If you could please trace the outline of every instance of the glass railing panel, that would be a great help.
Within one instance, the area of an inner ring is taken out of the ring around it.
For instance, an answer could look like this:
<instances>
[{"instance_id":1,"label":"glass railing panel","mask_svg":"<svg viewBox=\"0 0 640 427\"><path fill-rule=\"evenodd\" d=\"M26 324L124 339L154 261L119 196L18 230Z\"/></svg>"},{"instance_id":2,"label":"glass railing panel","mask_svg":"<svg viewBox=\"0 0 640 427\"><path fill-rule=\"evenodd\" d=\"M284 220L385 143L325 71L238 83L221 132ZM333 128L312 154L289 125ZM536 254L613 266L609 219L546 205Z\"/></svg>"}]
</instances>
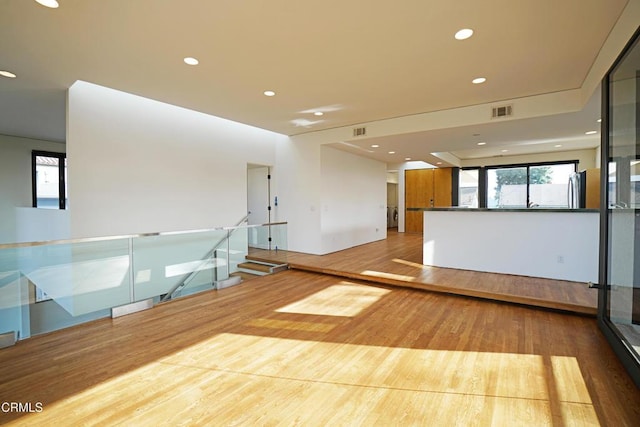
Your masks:
<instances>
[{"instance_id":1,"label":"glass railing panel","mask_svg":"<svg viewBox=\"0 0 640 427\"><path fill-rule=\"evenodd\" d=\"M204 231L147 235L126 237L11 245L0 246L0 334L13 332L18 339L71 326L111 315L111 308L150 298L158 301L162 295L169 293L181 283L186 284L173 297L181 296L212 289L213 285L228 278L246 258L251 245L273 250L285 250L287 246L286 223L271 225L231 227Z\"/></svg>"},{"instance_id":2,"label":"glass railing panel","mask_svg":"<svg viewBox=\"0 0 640 427\"><path fill-rule=\"evenodd\" d=\"M18 264L21 272L37 289L36 295L43 294L52 299L73 317L125 304L130 303L130 274L129 239L123 238L77 243L65 243L20 247Z\"/></svg>"},{"instance_id":3,"label":"glass railing panel","mask_svg":"<svg viewBox=\"0 0 640 427\"><path fill-rule=\"evenodd\" d=\"M247 229L248 246L253 248L260 249L269 249L269 226L248 226Z\"/></svg>"},{"instance_id":4,"label":"glass railing panel","mask_svg":"<svg viewBox=\"0 0 640 427\"><path fill-rule=\"evenodd\" d=\"M67 327L108 316L112 307L130 303L128 239L106 239L108 240L77 243L60 243L25 245L0 250L0 298L2 307L0 315L0 330L18 327L19 339Z\"/></svg>"},{"instance_id":5,"label":"glass railing panel","mask_svg":"<svg viewBox=\"0 0 640 427\"><path fill-rule=\"evenodd\" d=\"M0 334L14 332L14 339L21 339L31 336L28 318L25 323L23 316L23 306L28 303L28 298L24 299L28 292L25 282L19 271L17 263L17 249L13 248L0 250Z\"/></svg>"},{"instance_id":6,"label":"glass railing panel","mask_svg":"<svg viewBox=\"0 0 640 427\"><path fill-rule=\"evenodd\" d=\"M228 275L228 267L226 261L226 255L217 250L213 251L214 246L224 242L227 232L223 230L209 230L177 234L165 234L137 237L133 238L134 292L134 300L137 301L166 294L185 281L185 286L178 292L182 296L192 293L212 288L213 282Z\"/></svg>"},{"instance_id":7,"label":"glass railing panel","mask_svg":"<svg viewBox=\"0 0 640 427\"><path fill-rule=\"evenodd\" d=\"M286 223L272 223L274 224L256 225L248 226L248 246L251 248L269 250L286 250L287 244Z\"/></svg>"},{"instance_id":8,"label":"glass railing panel","mask_svg":"<svg viewBox=\"0 0 640 427\"><path fill-rule=\"evenodd\" d=\"M288 246L287 241L287 223L281 223L279 224L271 225L270 230L272 241L272 250L287 250Z\"/></svg>"},{"instance_id":9,"label":"glass railing panel","mask_svg":"<svg viewBox=\"0 0 640 427\"><path fill-rule=\"evenodd\" d=\"M238 266L242 263L247 261L246 257L248 253L248 228L244 227L240 227L233 230L229 230L230 237L228 241L229 261L229 270L231 274L239 270Z\"/></svg>"}]
</instances>

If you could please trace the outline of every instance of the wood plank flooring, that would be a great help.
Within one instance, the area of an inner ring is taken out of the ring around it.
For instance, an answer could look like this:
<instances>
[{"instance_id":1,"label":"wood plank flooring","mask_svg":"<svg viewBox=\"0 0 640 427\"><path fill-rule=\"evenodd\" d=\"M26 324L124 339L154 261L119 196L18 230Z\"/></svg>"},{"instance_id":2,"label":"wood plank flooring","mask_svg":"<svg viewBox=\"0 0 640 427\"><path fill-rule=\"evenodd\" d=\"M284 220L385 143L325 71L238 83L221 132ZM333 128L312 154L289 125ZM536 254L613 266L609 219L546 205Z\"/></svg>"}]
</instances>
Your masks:
<instances>
[{"instance_id":1,"label":"wood plank flooring","mask_svg":"<svg viewBox=\"0 0 640 427\"><path fill-rule=\"evenodd\" d=\"M395 426L576 425L637 426L640 419L640 391L634 386L598 329L594 318L526 307L344 279L340 277L290 270L217 291L211 291L158 305L154 309L115 319L105 319L25 340L0 352L0 402L42 403L42 412L24 413L0 411L0 424L53 426L84 425L159 426L163 425L304 426Z\"/></svg>"},{"instance_id":2,"label":"wood plank flooring","mask_svg":"<svg viewBox=\"0 0 640 427\"><path fill-rule=\"evenodd\" d=\"M591 289L584 283L462 270L426 266L422 264L422 235L415 233L401 233L389 231L387 239L329 254L320 256L287 251L270 251L251 249L250 255L258 259L289 263L291 268L337 275L343 277L373 281L379 283L468 296L562 310L595 316L597 304L597 289Z\"/></svg>"}]
</instances>

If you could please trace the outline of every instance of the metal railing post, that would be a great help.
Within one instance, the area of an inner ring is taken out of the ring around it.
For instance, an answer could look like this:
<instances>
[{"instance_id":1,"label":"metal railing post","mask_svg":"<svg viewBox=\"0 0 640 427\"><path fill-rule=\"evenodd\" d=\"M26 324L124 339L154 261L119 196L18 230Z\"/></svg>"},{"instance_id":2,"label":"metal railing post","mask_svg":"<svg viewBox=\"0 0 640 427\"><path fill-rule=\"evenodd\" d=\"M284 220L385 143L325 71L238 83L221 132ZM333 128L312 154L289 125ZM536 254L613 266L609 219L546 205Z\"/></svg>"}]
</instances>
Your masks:
<instances>
[{"instance_id":1,"label":"metal railing post","mask_svg":"<svg viewBox=\"0 0 640 427\"><path fill-rule=\"evenodd\" d=\"M227 277L225 278L229 278L231 273L230 268L230 253L231 247L230 242L231 230L227 230L227 254L226 258L227 266Z\"/></svg>"}]
</instances>

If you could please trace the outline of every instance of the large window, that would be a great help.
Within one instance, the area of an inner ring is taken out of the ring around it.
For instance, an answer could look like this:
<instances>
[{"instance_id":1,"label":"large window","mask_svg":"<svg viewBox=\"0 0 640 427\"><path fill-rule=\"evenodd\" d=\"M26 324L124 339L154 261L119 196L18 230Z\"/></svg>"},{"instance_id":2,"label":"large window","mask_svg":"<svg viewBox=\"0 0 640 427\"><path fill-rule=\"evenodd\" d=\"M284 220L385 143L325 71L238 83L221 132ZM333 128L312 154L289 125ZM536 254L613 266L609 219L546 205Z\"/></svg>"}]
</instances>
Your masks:
<instances>
[{"instance_id":1,"label":"large window","mask_svg":"<svg viewBox=\"0 0 640 427\"><path fill-rule=\"evenodd\" d=\"M66 196L66 155L62 153L39 151L32 151L32 187L33 207L49 209L66 209L68 202Z\"/></svg>"},{"instance_id":2,"label":"large window","mask_svg":"<svg viewBox=\"0 0 640 427\"><path fill-rule=\"evenodd\" d=\"M488 167L486 172L487 186L487 208L525 208L529 207L544 208L569 208L568 195L568 185L571 174L576 173L577 161L561 163L548 163L502 166L498 167Z\"/></svg>"},{"instance_id":3,"label":"large window","mask_svg":"<svg viewBox=\"0 0 640 427\"><path fill-rule=\"evenodd\" d=\"M492 208L527 208L527 167L506 167L504 168L487 169L487 176L488 183L487 188L487 207Z\"/></svg>"},{"instance_id":4,"label":"large window","mask_svg":"<svg viewBox=\"0 0 640 427\"><path fill-rule=\"evenodd\" d=\"M479 207L479 168L474 168L470 169L461 169L459 172L458 205L462 207L477 208Z\"/></svg>"}]
</instances>

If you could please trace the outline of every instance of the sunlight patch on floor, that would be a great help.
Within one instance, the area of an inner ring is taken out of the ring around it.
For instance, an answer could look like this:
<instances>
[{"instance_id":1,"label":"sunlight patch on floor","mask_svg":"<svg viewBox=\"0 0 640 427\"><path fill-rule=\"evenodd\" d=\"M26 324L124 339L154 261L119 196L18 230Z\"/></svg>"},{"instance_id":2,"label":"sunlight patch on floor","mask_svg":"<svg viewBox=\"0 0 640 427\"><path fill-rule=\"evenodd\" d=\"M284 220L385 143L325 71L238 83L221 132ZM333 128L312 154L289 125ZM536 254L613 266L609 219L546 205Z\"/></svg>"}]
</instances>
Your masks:
<instances>
[{"instance_id":1,"label":"sunlight patch on floor","mask_svg":"<svg viewBox=\"0 0 640 427\"><path fill-rule=\"evenodd\" d=\"M555 379L561 379L562 381L557 383L556 390L558 394L559 400L568 402L588 404L592 404L592 401L583 378L577 359L575 357L557 356L551 356L551 361L553 373Z\"/></svg>"},{"instance_id":2,"label":"sunlight patch on floor","mask_svg":"<svg viewBox=\"0 0 640 427\"><path fill-rule=\"evenodd\" d=\"M543 356L524 354L401 348L381 346L292 339L233 333L223 333L164 358L160 362L203 368L239 372L247 374L272 376L307 381L321 381L362 386L383 387L446 393L488 395L509 398L549 400ZM579 370L565 368L553 373L559 376L558 382L583 381ZM572 394L564 394L574 402L578 402ZM569 361L562 361L563 367L570 366Z\"/></svg>"},{"instance_id":3,"label":"sunlight patch on floor","mask_svg":"<svg viewBox=\"0 0 640 427\"><path fill-rule=\"evenodd\" d=\"M334 316L354 317L373 304L385 295L392 291L385 289L343 281L340 284L331 286L293 303L285 306L276 310L276 312Z\"/></svg>"},{"instance_id":4,"label":"sunlight patch on floor","mask_svg":"<svg viewBox=\"0 0 640 427\"><path fill-rule=\"evenodd\" d=\"M414 276L410 276L390 273L369 270L365 270L360 273L363 275L375 277L380 278L390 279L409 282L417 280Z\"/></svg>"},{"instance_id":5,"label":"sunlight patch on floor","mask_svg":"<svg viewBox=\"0 0 640 427\"><path fill-rule=\"evenodd\" d=\"M429 270L434 268L434 267L421 264L406 260L395 258L391 261L401 264L406 265L412 267L419 268L425 270Z\"/></svg>"},{"instance_id":6,"label":"sunlight patch on floor","mask_svg":"<svg viewBox=\"0 0 640 427\"><path fill-rule=\"evenodd\" d=\"M339 422L343 424L434 423L450 425L551 425L555 416L582 425L599 423L576 360L572 357L551 357L551 368L545 366L545 359L540 355L400 348L332 342L308 341L229 333L223 333L87 389L75 395L45 406L42 413L22 418L24 422L53 423L62 420L94 424L139 421L169 423L180 422L255 423L289 420L295 424L329 425ZM548 387L553 382L557 387L557 402L551 402ZM553 378L547 379L548 372L553 372Z\"/></svg>"}]
</instances>

